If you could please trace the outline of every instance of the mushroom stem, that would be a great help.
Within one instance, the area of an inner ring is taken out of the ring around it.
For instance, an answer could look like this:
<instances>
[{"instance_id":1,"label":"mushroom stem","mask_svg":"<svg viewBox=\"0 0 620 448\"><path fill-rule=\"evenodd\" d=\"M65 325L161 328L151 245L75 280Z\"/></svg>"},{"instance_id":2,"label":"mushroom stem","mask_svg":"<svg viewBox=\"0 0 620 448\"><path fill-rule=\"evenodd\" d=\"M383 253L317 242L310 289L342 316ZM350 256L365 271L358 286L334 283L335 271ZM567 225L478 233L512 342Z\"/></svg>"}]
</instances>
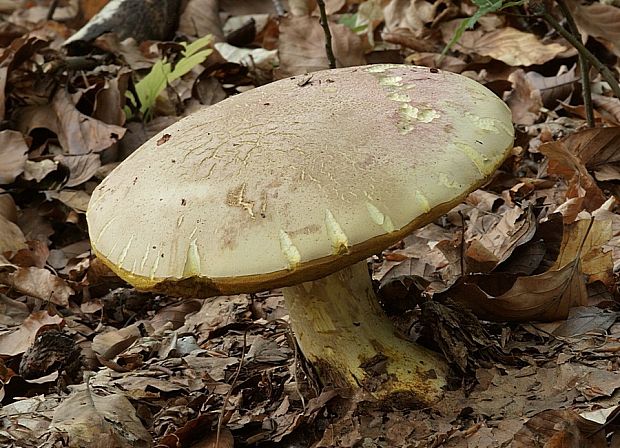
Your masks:
<instances>
[{"instance_id":1,"label":"mushroom stem","mask_svg":"<svg viewBox=\"0 0 620 448\"><path fill-rule=\"evenodd\" d=\"M440 356L422 346L398 337L392 324L381 308L373 290L366 262L362 261L321 279L285 288L284 295L289 312L293 329L302 352L317 370L322 381L326 384L353 389L362 388L379 400L398 405L422 404L427 405L441 398L442 388L446 383L447 365Z\"/></svg>"}]
</instances>

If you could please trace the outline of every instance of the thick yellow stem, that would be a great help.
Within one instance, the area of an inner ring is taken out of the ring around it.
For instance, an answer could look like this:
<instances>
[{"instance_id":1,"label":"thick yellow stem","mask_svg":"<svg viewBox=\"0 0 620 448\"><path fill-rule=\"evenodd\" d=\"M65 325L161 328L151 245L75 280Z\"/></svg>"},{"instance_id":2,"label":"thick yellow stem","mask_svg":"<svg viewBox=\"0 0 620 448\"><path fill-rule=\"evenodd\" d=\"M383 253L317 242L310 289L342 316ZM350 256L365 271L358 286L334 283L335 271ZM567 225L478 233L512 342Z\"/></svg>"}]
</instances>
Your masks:
<instances>
[{"instance_id":1,"label":"thick yellow stem","mask_svg":"<svg viewBox=\"0 0 620 448\"><path fill-rule=\"evenodd\" d=\"M316 368L323 382L337 387L364 388L376 398L389 404L402 405L419 404L426 405L436 401L441 397L447 370L445 362L436 354L419 345L398 337L391 322L381 309L373 290L366 262L361 262L323 278L284 289L284 295L296 337L304 355Z\"/></svg>"}]
</instances>

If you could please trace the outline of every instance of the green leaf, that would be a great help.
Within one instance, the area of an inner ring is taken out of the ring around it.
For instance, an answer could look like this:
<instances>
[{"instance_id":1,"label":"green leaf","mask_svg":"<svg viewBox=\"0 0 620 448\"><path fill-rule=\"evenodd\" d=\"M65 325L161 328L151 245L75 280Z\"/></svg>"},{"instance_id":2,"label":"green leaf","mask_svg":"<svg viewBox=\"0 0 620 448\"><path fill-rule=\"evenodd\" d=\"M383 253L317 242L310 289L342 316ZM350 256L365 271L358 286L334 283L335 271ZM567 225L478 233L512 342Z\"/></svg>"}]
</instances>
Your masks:
<instances>
[{"instance_id":1,"label":"green leaf","mask_svg":"<svg viewBox=\"0 0 620 448\"><path fill-rule=\"evenodd\" d=\"M503 9L514 6L519 6L524 4L526 0L519 0L507 2L500 0L491 1L489 0L472 0L475 5L479 8L472 16L462 21L457 28L449 42L446 45L442 51L441 57L444 57L451 47L460 40L465 30L473 28L482 16L490 13L494 13Z\"/></svg>"},{"instance_id":2,"label":"green leaf","mask_svg":"<svg viewBox=\"0 0 620 448\"><path fill-rule=\"evenodd\" d=\"M182 56L174 66L165 60L160 60L155 63L148 74L136 84L135 88L140 104L140 111L145 120L149 119L158 96L166 87L171 82L181 77L203 62L212 52L211 48L204 49L212 40L212 35L207 35L189 44L181 43L185 47L182 52ZM127 98L136 108L138 103L131 92L127 92ZM125 106L125 112L128 118L131 118L131 109Z\"/></svg>"}]
</instances>

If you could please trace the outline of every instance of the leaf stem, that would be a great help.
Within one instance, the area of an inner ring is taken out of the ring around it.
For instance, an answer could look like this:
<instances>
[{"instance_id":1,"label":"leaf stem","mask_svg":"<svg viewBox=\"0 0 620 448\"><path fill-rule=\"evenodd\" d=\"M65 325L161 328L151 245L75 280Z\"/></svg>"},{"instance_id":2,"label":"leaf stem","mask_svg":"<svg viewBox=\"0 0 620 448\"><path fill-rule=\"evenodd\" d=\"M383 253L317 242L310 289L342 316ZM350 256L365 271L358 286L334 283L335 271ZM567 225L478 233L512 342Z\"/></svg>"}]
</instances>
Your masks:
<instances>
[{"instance_id":1,"label":"leaf stem","mask_svg":"<svg viewBox=\"0 0 620 448\"><path fill-rule=\"evenodd\" d=\"M620 86L610 70L594 55L572 34L561 25L546 9L542 1L531 1L530 6L531 10L537 15L542 17L546 21L563 37L572 45L574 46L581 55L596 68L605 80L610 86L616 97L620 99Z\"/></svg>"},{"instance_id":2,"label":"leaf stem","mask_svg":"<svg viewBox=\"0 0 620 448\"><path fill-rule=\"evenodd\" d=\"M578 52L579 67L581 76L582 94L588 127L592 128L595 127L594 112L592 102L591 86L589 76L590 64L582 53ZM564 0L555 0L567 21L569 30L578 41L581 42L581 35L574 19L569 9Z\"/></svg>"}]
</instances>

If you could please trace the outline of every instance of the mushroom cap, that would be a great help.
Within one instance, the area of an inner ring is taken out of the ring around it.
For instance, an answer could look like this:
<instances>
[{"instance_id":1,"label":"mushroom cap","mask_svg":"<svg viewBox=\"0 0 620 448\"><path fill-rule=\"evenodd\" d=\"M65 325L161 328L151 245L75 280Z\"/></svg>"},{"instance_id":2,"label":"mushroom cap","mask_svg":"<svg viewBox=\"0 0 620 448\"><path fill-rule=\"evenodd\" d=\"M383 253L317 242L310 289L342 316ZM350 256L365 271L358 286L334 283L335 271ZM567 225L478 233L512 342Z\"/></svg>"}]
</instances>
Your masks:
<instances>
[{"instance_id":1,"label":"mushroom cap","mask_svg":"<svg viewBox=\"0 0 620 448\"><path fill-rule=\"evenodd\" d=\"M323 71L284 79L232 97L190 115L150 139L121 164L93 192L87 216L93 251L116 273L139 289L189 296L207 296L259 291L321 278L380 251L451 209L492 175L512 147L513 135L510 110L498 97L477 82L460 75L423 67L400 65L375 65Z\"/></svg>"}]
</instances>

